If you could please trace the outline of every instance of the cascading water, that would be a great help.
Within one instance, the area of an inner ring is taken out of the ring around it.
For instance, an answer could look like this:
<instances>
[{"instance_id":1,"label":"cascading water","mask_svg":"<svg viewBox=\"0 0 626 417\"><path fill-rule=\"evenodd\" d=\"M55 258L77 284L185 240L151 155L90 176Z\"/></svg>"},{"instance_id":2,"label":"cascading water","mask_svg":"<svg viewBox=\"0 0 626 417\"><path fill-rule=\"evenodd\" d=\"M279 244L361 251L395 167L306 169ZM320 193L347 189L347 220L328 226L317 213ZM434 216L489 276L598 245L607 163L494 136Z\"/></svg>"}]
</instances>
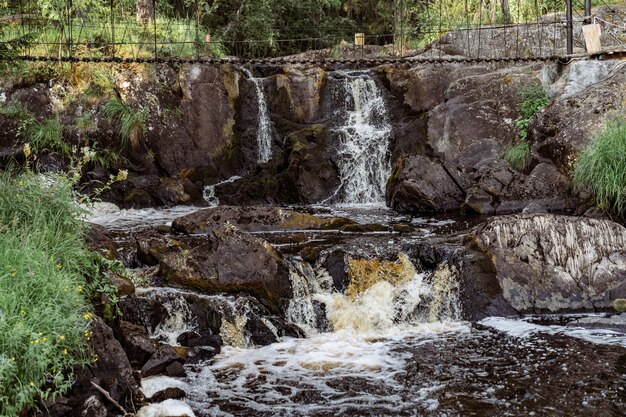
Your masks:
<instances>
[{"instance_id":1,"label":"cascading water","mask_svg":"<svg viewBox=\"0 0 626 417\"><path fill-rule=\"evenodd\" d=\"M259 152L257 163L266 163L271 159L272 151L272 124L269 115L266 98L263 86L263 79L254 77L251 71L242 67L241 70L253 84L255 89L257 99L258 111L257 139Z\"/></svg>"},{"instance_id":2,"label":"cascading water","mask_svg":"<svg viewBox=\"0 0 626 417\"><path fill-rule=\"evenodd\" d=\"M337 127L332 131L337 153L336 161L340 175L340 185L328 202L346 204L384 204L385 185L390 174L390 165L388 155L389 138L392 130L386 104L380 87L368 72L348 72L338 71L331 75L330 81L333 94L340 104L335 114Z\"/></svg>"}]
</instances>

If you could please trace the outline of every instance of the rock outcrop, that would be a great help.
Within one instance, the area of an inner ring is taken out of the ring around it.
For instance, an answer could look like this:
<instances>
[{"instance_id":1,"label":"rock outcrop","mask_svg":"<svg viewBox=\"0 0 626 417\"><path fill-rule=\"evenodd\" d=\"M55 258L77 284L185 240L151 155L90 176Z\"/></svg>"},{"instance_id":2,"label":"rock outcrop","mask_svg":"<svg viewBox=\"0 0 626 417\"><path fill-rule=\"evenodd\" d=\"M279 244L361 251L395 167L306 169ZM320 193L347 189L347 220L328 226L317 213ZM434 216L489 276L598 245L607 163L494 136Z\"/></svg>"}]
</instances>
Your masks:
<instances>
[{"instance_id":1,"label":"rock outcrop","mask_svg":"<svg viewBox=\"0 0 626 417\"><path fill-rule=\"evenodd\" d=\"M420 260L423 265L434 267L441 264L455 265L459 272L458 279L460 283L462 308L466 319L478 319L491 315L507 315L519 313L542 313L599 311L612 309L614 299L626 296L626 228L609 220L604 220L554 215L541 213L493 217L463 236L442 237L418 243L414 249L413 256Z\"/></svg>"}]
</instances>

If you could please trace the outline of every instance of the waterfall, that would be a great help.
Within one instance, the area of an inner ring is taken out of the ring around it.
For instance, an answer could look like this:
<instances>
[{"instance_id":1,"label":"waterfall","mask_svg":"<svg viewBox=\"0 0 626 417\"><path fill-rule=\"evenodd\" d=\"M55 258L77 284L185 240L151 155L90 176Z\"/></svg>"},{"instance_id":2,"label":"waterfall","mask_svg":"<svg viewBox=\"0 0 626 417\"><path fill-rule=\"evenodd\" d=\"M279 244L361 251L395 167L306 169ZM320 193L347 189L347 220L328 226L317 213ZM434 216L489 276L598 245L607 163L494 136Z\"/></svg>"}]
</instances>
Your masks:
<instances>
[{"instance_id":1,"label":"waterfall","mask_svg":"<svg viewBox=\"0 0 626 417\"><path fill-rule=\"evenodd\" d=\"M340 104L335 114L337 127L332 130L337 154L336 160L340 176L340 186L328 201L349 204L379 204L384 203L385 186L391 170L388 155L389 138L392 130L386 105L380 88L368 72L339 72L332 74L332 92Z\"/></svg>"},{"instance_id":2,"label":"waterfall","mask_svg":"<svg viewBox=\"0 0 626 417\"><path fill-rule=\"evenodd\" d=\"M215 194L215 188L220 185L235 182L242 177L235 175L226 180L220 182L212 185L205 186L203 193L203 198L211 207L220 205L219 198Z\"/></svg>"},{"instance_id":3,"label":"waterfall","mask_svg":"<svg viewBox=\"0 0 626 417\"><path fill-rule=\"evenodd\" d=\"M431 323L458 321L460 317L458 273L455 268L444 265L432 273L418 272L406 254L399 253L397 261L387 261L375 259L350 259L348 263L349 285L344 294L332 290L332 278L320 271L314 271L308 266L293 268L291 277L294 296L287 313L287 319L306 329L308 334L314 334L318 331L332 330L336 332L346 330L364 334ZM320 308L315 309L315 302L324 307L321 311L326 313L326 328L320 328ZM307 265L301 261L299 265Z\"/></svg>"},{"instance_id":4,"label":"waterfall","mask_svg":"<svg viewBox=\"0 0 626 417\"><path fill-rule=\"evenodd\" d=\"M269 116L265 94L263 87L263 79L254 77L251 71L242 67L241 70L253 84L255 89L257 99L258 113L257 140L259 152L257 163L267 163L271 158L272 148L272 123Z\"/></svg>"}]
</instances>

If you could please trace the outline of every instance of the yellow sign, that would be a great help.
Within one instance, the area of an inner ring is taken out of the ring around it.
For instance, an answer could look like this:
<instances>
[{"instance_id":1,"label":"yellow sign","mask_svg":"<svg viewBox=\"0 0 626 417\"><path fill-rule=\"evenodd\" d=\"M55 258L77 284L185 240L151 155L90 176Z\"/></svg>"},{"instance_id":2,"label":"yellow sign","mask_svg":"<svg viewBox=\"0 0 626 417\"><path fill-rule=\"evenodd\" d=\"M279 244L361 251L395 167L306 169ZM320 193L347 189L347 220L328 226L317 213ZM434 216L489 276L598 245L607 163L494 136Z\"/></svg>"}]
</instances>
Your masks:
<instances>
[{"instance_id":1,"label":"yellow sign","mask_svg":"<svg viewBox=\"0 0 626 417\"><path fill-rule=\"evenodd\" d=\"M356 33L354 42L355 46L364 46L365 42L365 34L363 33Z\"/></svg>"}]
</instances>

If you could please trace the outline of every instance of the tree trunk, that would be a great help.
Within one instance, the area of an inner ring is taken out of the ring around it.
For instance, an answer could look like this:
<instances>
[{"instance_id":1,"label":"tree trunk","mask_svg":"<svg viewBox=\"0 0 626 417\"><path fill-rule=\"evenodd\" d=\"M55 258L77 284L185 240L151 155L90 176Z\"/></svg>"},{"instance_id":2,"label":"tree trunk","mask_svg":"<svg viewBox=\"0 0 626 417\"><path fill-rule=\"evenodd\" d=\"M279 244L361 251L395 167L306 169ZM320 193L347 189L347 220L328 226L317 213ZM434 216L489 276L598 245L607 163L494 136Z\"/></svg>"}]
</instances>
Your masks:
<instances>
[{"instance_id":1,"label":"tree trunk","mask_svg":"<svg viewBox=\"0 0 626 417\"><path fill-rule=\"evenodd\" d=\"M504 24L510 24L511 22L511 16L510 11L509 4L508 0L500 0L501 6L502 15Z\"/></svg>"},{"instance_id":2,"label":"tree trunk","mask_svg":"<svg viewBox=\"0 0 626 417\"><path fill-rule=\"evenodd\" d=\"M137 22L142 24L146 24L153 21L154 13L154 0L137 0L136 3L137 7L137 11L136 18Z\"/></svg>"}]
</instances>

